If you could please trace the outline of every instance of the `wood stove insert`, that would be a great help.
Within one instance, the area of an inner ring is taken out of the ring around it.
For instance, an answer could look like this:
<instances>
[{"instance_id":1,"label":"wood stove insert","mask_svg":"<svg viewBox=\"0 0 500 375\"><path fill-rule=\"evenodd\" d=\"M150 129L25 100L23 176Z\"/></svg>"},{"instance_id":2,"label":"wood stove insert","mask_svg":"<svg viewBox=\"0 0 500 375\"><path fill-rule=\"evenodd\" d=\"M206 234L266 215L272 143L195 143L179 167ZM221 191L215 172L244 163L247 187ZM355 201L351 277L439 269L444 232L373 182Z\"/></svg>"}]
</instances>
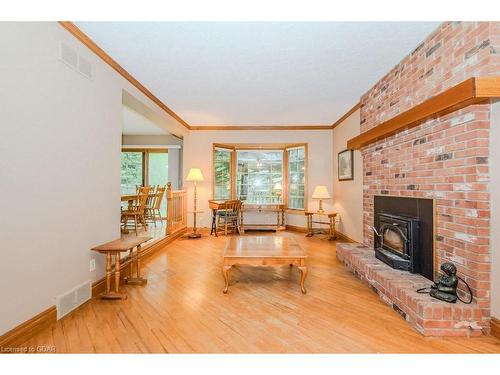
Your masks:
<instances>
[{"instance_id":1,"label":"wood stove insert","mask_svg":"<svg viewBox=\"0 0 500 375\"><path fill-rule=\"evenodd\" d=\"M432 199L386 196L374 196L374 248L376 257L393 268L421 274L430 280L434 280L434 208Z\"/></svg>"}]
</instances>

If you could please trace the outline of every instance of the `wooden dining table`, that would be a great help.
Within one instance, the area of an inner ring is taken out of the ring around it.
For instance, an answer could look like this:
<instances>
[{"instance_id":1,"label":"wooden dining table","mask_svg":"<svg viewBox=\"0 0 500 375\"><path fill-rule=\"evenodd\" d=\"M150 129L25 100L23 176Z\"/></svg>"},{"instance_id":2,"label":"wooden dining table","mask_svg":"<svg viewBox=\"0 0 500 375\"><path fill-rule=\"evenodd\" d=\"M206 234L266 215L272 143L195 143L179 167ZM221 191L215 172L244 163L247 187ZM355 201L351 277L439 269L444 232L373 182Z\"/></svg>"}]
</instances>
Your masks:
<instances>
[{"instance_id":1,"label":"wooden dining table","mask_svg":"<svg viewBox=\"0 0 500 375\"><path fill-rule=\"evenodd\" d=\"M130 194L128 195L122 195L121 198L121 202L125 202L128 201L130 206L134 201L138 199L138 194Z\"/></svg>"},{"instance_id":2,"label":"wooden dining table","mask_svg":"<svg viewBox=\"0 0 500 375\"><path fill-rule=\"evenodd\" d=\"M137 200L139 195L137 194L126 194L121 196L121 202L128 202L129 207L130 206L133 205L134 201L136 201ZM148 194L150 198L154 196L157 193L151 192L148 193Z\"/></svg>"},{"instance_id":3,"label":"wooden dining table","mask_svg":"<svg viewBox=\"0 0 500 375\"><path fill-rule=\"evenodd\" d=\"M138 200L138 194L126 194L121 196L121 202L128 202L128 209L130 210L136 200ZM130 232L126 229L128 228L123 228L122 231L122 233L128 234ZM153 192L149 192L149 198L153 197L156 194ZM147 228L147 223L146 226Z\"/></svg>"}]
</instances>

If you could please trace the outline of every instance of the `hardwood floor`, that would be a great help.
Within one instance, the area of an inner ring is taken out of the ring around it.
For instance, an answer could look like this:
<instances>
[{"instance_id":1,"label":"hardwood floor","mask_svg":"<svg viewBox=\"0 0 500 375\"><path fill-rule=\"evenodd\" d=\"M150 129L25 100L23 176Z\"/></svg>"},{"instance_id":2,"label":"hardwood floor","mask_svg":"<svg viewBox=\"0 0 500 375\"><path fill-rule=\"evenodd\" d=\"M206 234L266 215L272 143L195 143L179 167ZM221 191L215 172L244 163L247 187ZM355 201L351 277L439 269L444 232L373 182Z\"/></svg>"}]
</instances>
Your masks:
<instances>
[{"instance_id":1,"label":"hardwood floor","mask_svg":"<svg viewBox=\"0 0 500 375\"><path fill-rule=\"evenodd\" d=\"M298 233L283 232L276 235L295 237L308 255L309 274L306 282L307 294L302 294L299 285L300 273L298 269L287 266L272 268L240 266L232 271L228 295L222 293L224 283L221 270L223 248L228 237L209 237L206 232L200 240L180 239L161 250L144 263L143 271L149 280L145 287L123 286L130 297L125 301L92 300L30 340L25 345L56 345L56 352L70 352L183 353L405 353L500 352L500 341L490 336L478 338L426 338L411 329L403 319L341 264L335 259L335 243L316 237L310 238Z\"/></svg>"}]
</instances>

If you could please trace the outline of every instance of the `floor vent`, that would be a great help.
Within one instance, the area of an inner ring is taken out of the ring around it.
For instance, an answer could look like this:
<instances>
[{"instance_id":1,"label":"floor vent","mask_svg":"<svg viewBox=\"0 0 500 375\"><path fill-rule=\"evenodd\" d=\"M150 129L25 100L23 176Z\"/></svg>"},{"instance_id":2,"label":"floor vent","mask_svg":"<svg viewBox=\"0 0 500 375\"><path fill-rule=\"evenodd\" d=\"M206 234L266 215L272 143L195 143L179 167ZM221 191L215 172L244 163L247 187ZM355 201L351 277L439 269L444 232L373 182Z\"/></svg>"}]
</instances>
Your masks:
<instances>
[{"instance_id":1,"label":"floor vent","mask_svg":"<svg viewBox=\"0 0 500 375\"><path fill-rule=\"evenodd\" d=\"M91 283L92 282L88 281L67 292L64 294L59 296L56 300L57 314L57 319L60 319L64 316L78 307L91 298Z\"/></svg>"}]
</instances>

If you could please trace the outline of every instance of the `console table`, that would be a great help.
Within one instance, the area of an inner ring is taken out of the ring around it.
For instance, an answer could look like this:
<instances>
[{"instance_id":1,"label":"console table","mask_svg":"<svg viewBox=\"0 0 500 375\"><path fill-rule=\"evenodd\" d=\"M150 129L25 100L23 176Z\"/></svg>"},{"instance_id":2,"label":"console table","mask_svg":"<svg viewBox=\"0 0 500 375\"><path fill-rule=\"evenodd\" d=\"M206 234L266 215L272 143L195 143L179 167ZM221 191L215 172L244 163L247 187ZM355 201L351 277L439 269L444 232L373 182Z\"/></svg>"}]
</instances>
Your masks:
<instances>
[{"instance_id":1,"label":"console table","mask_svg":"<svg viewBox=\"0 0 500 375\"><path fill-rule=\"evenodd\" d=\"M240 225L244 233L244 229L262 229L281 230L285 230L285 205L279 203L275 204L243 204L242 209L240 215ZM276 224L250 223L245 224L244 219L244 212L254 212L263 213L276 212Z\"/></svg>"},{"instance_id":2,"label":"console table","mask_svg":"<svg viewBox=\"0 0 500 375\"><path fill-rule=\"evenodd\" d=\"M335 219L338 213L331 213L325 212L321 213L312 211L306 211L305 215L307 219L307 232L306 236L309 237L313 236L315 234L323 234L325 230L317 229L312 228L314 224L328 225L328 240L332 240L336 239L335 226ZM320 216L319 221L314 221L314 215ZM326 217L328 221L321 221L321 217Z\"/></svg>"},{"instance_id":3,"label":"console table","mask_svg":"<svg viewBox=\"0 0 500 375\"><path fill-rule=\"evenodd\" d=\"M243 234L245 229L260 229L283 230L285 229L285 205L281 203L271 204L251 204L243 203L240 215L240 227ZM256 212L263 213L276 212L276 224L252 223L244 223L244 212ZM212 211L212 223L211 234L215 233L216 219L216 211L225 209L225 200L209 200L209 207Z\"/></svg>"},{"instance_id":4,"label":"console table","mask_svg":"<svg viewBox=\"0 0 500 375\"><path fill-rule=\"evenodd\" d=\"M91 249L92 250L106 255L106 292L100 295L102 299L126 299L127 295L119 292L120 276L120 253L129 251L130 265L130 276L125 279L125 283L130 284L136 284L140 285L144 284L148 281L141 276L140 262L141 250L141 245L153 238L151 237L125 237L101 245ZM112 255L115 259L115 280L114 291L111 291L112 273ZM133 265L136 265L136 277L132 276ZM136 248L135 254L132 249Z\"/></svg>"}]
</instances>

